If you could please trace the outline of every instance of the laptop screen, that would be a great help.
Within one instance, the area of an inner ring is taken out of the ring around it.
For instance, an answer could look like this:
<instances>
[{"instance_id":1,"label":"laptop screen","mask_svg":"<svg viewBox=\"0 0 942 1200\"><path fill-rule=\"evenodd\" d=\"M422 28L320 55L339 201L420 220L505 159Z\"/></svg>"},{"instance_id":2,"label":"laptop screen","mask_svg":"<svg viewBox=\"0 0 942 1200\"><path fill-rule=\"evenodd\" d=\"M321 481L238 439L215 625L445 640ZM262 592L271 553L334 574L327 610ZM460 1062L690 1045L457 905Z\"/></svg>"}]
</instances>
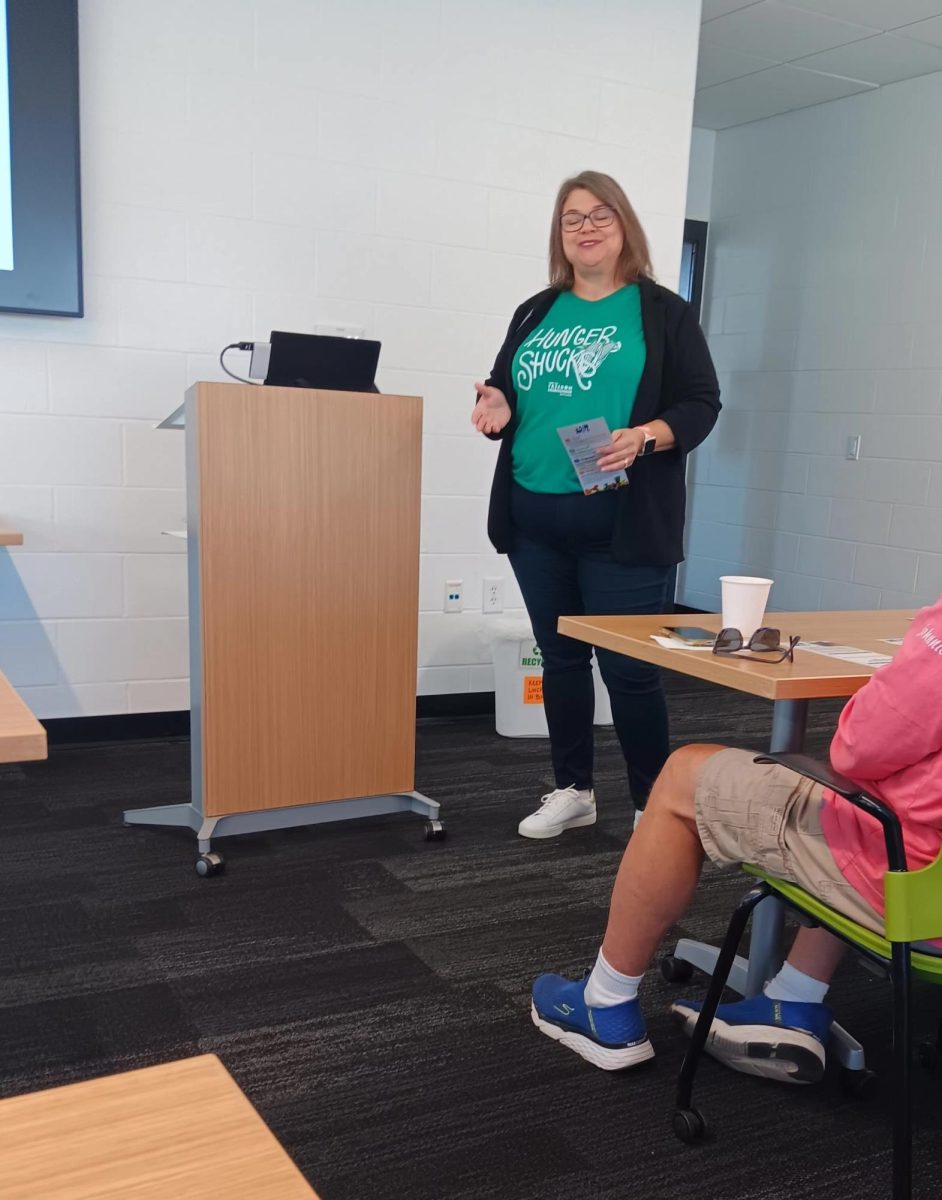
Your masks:
<instances>
[{"instance_id":1,"label":"laptop screen","mask_svg":"<svg viewBox=\"0 0 942 1200\"><path fill-rule=\"evenodd\" d=\"M341 391L376 392L375 377L381 343L371 340L272 331L271 336L271 350L265 384L273 386L291 386Z\"/></svg>"}]
</instances>

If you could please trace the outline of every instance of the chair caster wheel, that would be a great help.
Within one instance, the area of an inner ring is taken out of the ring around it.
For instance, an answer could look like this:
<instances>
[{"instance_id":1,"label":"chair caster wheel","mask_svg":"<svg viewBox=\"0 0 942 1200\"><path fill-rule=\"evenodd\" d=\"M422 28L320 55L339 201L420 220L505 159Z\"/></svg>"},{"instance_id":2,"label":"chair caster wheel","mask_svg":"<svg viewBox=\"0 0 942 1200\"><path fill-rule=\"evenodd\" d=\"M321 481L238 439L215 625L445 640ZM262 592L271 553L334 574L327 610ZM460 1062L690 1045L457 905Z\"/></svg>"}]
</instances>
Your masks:
<instances>
[{"instance_id":1,"label":"chair caster wheel","mask_svg":"<svg viewBox=\"0 0 942 1200\"><path fill-rule=\"evenodd\" d=\"M214 852L210 852L199 856L195 865L195 869L198 876L203 877L207 877L222 873L225 865L222 856Z\"/></svg>"},{"instance_id":2,"label":"chair caster wheel","mask_svg":"<svg viewBox=\"0 0 942 1200\"><path fill-rule=\"evenodd\" d=\"M428 819L425 824L424 839L428 842L445 840L446 836L446 830L442 821L435 819Z\"/></svg>"},{"instance_id":3,"label":"chair caster wheel","mask_svg":"<svg viewBox=\"0 0 942 1200\"><path fill-rule=\"evenodd\" d=\"M703 1140L708 1135L708 1128L707 1123L703 1115L698 1109L679 1109L675 1111L672 1121L672 1127L675 1134L681 1141L690 1144Z\"/></svg>"},{"instance_id":4,"label":"chair caster wheel","mask_svg":"<svg viewBox=\"0 0 942 1200\"><path fill-rule=\"evenodd\" d=\"M843 1068L840 1077L841 1088L845 1095L855 1100L869 1100L873 1098L879 1089L879 1078L876 1073L868 1069L853 1070L848 1068Z\"/></svg>"},{"instance_id":5,"label":"chair caster wheel","mask_svg":"<svg viewBox=\"0 0 942 1200\"><path fill-rule=\"evenodd\" d=\"M688 962L672 955L668 955L661 959L660 964L661 974L666 981L672 983L685 983L693 976L693 966Z\"/></svg>"}]
</instances>

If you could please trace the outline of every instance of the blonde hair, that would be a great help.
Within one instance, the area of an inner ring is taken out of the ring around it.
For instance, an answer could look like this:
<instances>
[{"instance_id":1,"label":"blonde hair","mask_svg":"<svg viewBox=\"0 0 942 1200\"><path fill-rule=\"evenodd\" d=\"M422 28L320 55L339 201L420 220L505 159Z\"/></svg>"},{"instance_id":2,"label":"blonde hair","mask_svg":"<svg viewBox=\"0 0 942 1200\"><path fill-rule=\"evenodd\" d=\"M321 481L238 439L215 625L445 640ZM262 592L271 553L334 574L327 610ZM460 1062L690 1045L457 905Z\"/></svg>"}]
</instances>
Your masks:
<instances>
[{"instance_id":1,"label":"blonde hair","mask_svg":"<svg viewBox=\"0 0 942 1200\"><path fill-rule=\"evenodd\" d=\"M584 171L563 181L559 189L554 207L549 240L549 265L550 285L561 290L570 290L574 281L573 267L564 254L560 220L567 197L578 188L589 191L602 203L613 209L622 228L624 245L616 267L616 276L626 283L653 276L647 239L640 222L621 186L609 175L594 171Z\"/></svg>"}]
</instances>

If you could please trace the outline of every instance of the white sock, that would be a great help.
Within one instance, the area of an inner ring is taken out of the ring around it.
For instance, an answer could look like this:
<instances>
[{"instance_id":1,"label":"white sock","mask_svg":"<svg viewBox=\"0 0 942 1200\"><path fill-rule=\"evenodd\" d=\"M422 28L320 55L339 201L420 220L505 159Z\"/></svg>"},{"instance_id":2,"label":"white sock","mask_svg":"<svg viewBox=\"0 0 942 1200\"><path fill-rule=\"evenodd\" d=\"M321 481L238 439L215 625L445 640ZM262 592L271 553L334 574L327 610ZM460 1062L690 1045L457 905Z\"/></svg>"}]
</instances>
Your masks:
<instances>
[{"instance_id":1,"label":"white sock","mask_svg":"<svg viewBox=\"0 0 942 1200\"><path fill-rule=\"evenodd\" d=\"M766 984L763 990L766 997L770 999L791 1002L814 1003L822 1004L829 989L829 984L820 981L798 970L786 962L776 976Z\"/></svg>"},{"instance_id":2,"label":"white sock","mask_svg":"<svg viewBox=\"0 0 942 1200\"><path fill-rule=\"evenodd\" d=\"M586 1004L591 1007L597 1008L614 1006L637 998L638 989L643 976L634 977L619 973L606 961L601 950L587 982L584 995Z\"/></svg>"}]
</instances>

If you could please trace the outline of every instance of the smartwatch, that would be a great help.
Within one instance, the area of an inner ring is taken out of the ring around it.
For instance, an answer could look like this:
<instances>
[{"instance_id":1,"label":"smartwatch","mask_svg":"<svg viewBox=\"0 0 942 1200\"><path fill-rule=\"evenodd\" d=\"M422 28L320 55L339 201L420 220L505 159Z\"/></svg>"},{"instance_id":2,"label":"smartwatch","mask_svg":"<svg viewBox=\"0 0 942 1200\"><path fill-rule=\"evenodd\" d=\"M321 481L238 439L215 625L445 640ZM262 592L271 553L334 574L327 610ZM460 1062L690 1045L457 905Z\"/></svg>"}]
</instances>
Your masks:
<instances>
[{"instance_id":1,"label":"smartwatch","mask_svg":"<svg viewBox=\"0 0 942 1200\"><path fill-rule=\"evenodd\" d=\"M656 440L655 436L651 434L647 428L641 427L644 434L644 441L637 455L639 458L654 453L656 448Z\"/></svg>"}]
</instances>

